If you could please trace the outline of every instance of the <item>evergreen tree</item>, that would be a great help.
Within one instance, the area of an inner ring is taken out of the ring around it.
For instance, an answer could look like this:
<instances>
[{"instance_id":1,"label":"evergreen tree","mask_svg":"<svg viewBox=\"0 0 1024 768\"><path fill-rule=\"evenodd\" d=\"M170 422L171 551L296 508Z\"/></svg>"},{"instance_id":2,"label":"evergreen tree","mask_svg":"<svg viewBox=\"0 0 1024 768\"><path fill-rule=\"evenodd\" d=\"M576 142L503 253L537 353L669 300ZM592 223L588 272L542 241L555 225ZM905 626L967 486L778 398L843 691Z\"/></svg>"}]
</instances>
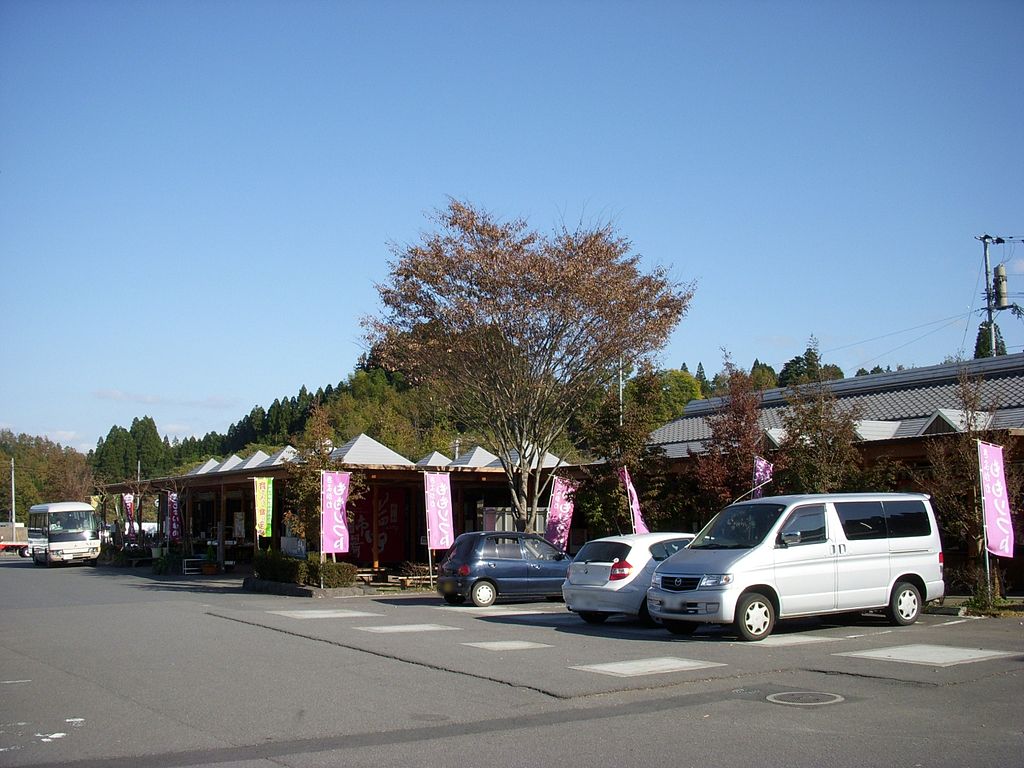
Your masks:
<instances>
[{"instance_id":1,"label":"evergreen tree","mask_svg":"<svg viewBox=\"0 0 1024 768\"><path fill-rule=\"evenodd\" d=\"M130 434L135 447L135 458L133 470L130 474L134 474L141 471L143 477L150 478L165 476L166 472L170 467L170 462L164 451L164 444L159 435L154 419L149 416L133 419L130 430Z\"/></svg>"},{"instance_id":2,"label":"evergreen tree","mask_svg":"<svg viewBox=\"0 0 1024 768\"><path fill-rule=\"evenodd\" d=\"M771 389L778 386L778 377L773 367L767 364L760 362L756 357L751 368L750 374L754 387L759 390Z\"/></svg>"},{"instance_id":3,"label":"evergreen tree","mask_svg":"<svg viewBox=\"0 0 1024 768\"><path fill-rule=\"evenodd\" d=\"M980 359L992 356L992 348L990 328L987 320L980 324L976 339L974 354L974 359ZM995 335L995 356L1002 356L1007 354L1006 346L999 327L997 323L993 323Z\"/></svg>"},{"instance_id":4,"label":"evergreen tree","mask_svg":"<svg viewBox=\"0 0 1024 768\"><path fill-rule=\"evenodd\" d=\"M119 426L113 426L108 433L107 438L99 440L94 456L93 471L102 483L122 482L134 478L136 473L137 449L129 431Z\"/></svg>"},{"instance_id":5,"label":"evergreen tree","mask_svg":"<svg viewBox=\"0 0 1024 768\"><path fill-rule=\"evenodd\" d=\"M706 376L702 363L699 361L695 378L700 387L700 397L704 398L708 398L712 396L710 384Z\"/></svg>"}]
</instances>

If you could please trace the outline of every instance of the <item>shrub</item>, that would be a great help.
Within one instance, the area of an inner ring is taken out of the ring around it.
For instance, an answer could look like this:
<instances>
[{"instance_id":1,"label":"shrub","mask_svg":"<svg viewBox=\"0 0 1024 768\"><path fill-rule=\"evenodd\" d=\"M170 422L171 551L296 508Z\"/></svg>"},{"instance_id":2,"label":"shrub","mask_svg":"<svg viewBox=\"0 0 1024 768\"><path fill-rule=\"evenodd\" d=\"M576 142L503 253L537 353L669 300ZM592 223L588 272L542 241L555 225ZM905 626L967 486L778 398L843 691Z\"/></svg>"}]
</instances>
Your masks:
<instances>
[{"instance_id":1,"label":"shrub","mask_svg":"<svg viewBox=\"0 0 1024 768\"><path fill-rule=\"evenodd\" d=\"M256 578L270 581L301 584L319 587L321 583L321 568L319 553L310 553L307 560L300 560L283 555L278 551L270 550L257 553L254 559L254 574ZM355 582L358 569L354 564L343 562L333 562L329 560L323 564L323 588L335 588L352 586Z\"/></svg>"},{"instance_id":2,"label":"shrub","mask_svg":"<svg viewBox=\"0 0 1024 768\"><path fill-rule=\"evenodd\" d=\"M312 586L320 586L321 567L322 571L324 588L336 588L352 586L355 582L358 569L354 564L346 562L334 562L328 559L321 565L319 558L319 553L311 553L306 563L306 583Z\"/></svg>"},{"instance_id":3,"label":"shrub","mask_svg":"<svg viewBox=\"0 0 1024 768\"><path fill-rule=\"evenodd\" d=\"M399 566L398 572L400 576L417 577L426 577L431 575L429 564L406 561Z\"/></svg>"},{"instance_id":4,"label":"shrub","mask_svg":"<svg viewBox=\"0 0 1024 768\"><path fill-rule=\"evenodd\" d=\"M268 581L301 584L305 583L306 571L306 562L289 557L276 550L268 550L255 553L253 564L254 577Z\"/></svg>"}]
</instances>

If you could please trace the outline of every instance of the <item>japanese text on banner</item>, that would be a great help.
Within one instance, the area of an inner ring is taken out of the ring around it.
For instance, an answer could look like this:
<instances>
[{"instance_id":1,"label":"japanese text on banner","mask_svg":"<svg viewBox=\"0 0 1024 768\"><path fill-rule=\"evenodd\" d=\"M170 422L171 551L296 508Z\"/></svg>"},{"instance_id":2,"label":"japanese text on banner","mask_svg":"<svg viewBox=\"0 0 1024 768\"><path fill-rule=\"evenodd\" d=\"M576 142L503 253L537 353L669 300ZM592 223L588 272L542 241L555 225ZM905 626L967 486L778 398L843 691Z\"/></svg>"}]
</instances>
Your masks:
<instances>
[{"instance_id":1,"label":"japanese text on banner","mask_svg":"<svg viewBox=\"0 0 1024 768\"><path fill-rule=\"evenodd\" d=\"M346 508L350 487L350 472L323 471L321 475L321 534L322 542L321 551L326 554L335 554L348 553L350 539Z\"/></svg>"},{"instance_id":2,"label":"japanese text on banner","mask_svg":"<svg viewBox=\"0 0 1024 768\"><path fill-rule=\"evenodd\" d=\"M545 538L553 544L563 550L567 547L574 506L574 502L569 496L577 486L569 480L559 477L555 477L552 482L551 495L548 509Z\"/></svg>"},{"instance_id":3,"label":"japanese text on banner","mask_svg":"<svg viewBox=\"0 0 1024 768\"><path fill-rule=\"evenodd\" d=\"M273 478L254 478L255 510L256 523L255 528L256 536L268 537L272 535Z\"/></svg>"},{"instance_id":4,"label":"japanese text on banner","mask_svg":"<svg viewBox=\"0 0 1024 768\"><path fill-rule=\"evenodd\" d=\"M424 473L426 515L427 519L428 548L434 550L447 550L454 541L454 530L452 516L450 477L448 473Z\"/></svg>"},{"instance_id":5,"label":"japanese text on banner","mask_svg":"<svg viewBox=\"0 0 1024 768\"><path fill-rule=\"evenodd\" d=\"M988 551L992 554L1003 557L1014 557L1014 535L1005 482L1003 463L1003 448L999 446L979 441L978 445L980 477L982 492L983 516Z\"/></svg>"}]
</instances>

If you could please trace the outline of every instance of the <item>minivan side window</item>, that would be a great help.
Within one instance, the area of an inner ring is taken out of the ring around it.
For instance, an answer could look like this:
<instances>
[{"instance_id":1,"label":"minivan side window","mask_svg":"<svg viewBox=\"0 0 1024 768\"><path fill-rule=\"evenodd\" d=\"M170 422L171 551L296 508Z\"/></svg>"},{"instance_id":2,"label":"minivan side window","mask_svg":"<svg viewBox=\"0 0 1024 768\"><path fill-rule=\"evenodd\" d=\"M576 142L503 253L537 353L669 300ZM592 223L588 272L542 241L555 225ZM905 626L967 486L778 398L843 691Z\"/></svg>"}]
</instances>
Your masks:
<instances>
[{"instance_id":1,"label":"minivan side window","mask_svg":"<svg viewBox=\"0 0 1024 768\"><path fill-rule=\"evenodd\" d=\"M881 502L851 501L853 502L836 502L835 507L842 524L845 535L850 540L878 539L887 537L887 531L884 511Z\"/></svg>"},{"instance_id":2,"label":"minivan side window","mask_svg":"<svg viewBox=\"0 0 1024 768\"><path fill-rule=\"evenodd\" d=\"M824 505L810 505L794 509L780 531L780 535L788 535L786 540L792 540L794 534L799 534L799 539L792 544L794 545L826 542L826 534L825 509Z\"/></svg>"},{"instance_id":3,"label":"minivan side window","mask_svg":"<svg viewBox=\"0 0 1024 768\"><path fill-rule=\"evenodd\" d=\"M907 537L926 536L931 534L931 527L928 515L923 501L919 500L884 501L884 509L888 525L889 535L893 537Z\"/></svg>"}]
</instances>

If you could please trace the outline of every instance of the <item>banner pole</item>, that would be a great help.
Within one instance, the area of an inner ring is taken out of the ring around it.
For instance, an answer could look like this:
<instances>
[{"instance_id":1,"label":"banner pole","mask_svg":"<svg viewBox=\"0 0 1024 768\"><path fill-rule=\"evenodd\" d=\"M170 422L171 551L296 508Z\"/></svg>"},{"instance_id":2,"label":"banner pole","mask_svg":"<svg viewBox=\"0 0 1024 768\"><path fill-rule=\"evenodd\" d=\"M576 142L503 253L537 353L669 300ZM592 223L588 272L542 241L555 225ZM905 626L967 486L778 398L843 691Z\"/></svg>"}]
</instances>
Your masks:
<instances>
[{"instance_id":1,"label":"banner pole","mask_svg":"<svg viewBox=\"0 0 1024 768\"><path fill-rule=\"evenodd\" d=\"M324 582L323 573L325 561L324 553L323 524L324 515L323 500L324 476L324 470L320 470L321 485L321 509L319 523L319 553L320 565L319 569L320 581L320 589L324 590Z\"/></svg>"},{"instance_id":2,"label":"banner pole","mask_svg":"<svg viewBox=\"0 0 1024 768\"><path fill-rule=\"evenodd\" d=\"M977 439L976 451L979 463L979 479L981 495L980 500L980 514L983 537L983 547L985 571L986 583L986 596L988 605L991 606L992 602L991 576L990 569L990 560L988 544L986 512L985 507L984 469L981 465L981 449L982 441Z\"/></svg>"}]
</instances>

